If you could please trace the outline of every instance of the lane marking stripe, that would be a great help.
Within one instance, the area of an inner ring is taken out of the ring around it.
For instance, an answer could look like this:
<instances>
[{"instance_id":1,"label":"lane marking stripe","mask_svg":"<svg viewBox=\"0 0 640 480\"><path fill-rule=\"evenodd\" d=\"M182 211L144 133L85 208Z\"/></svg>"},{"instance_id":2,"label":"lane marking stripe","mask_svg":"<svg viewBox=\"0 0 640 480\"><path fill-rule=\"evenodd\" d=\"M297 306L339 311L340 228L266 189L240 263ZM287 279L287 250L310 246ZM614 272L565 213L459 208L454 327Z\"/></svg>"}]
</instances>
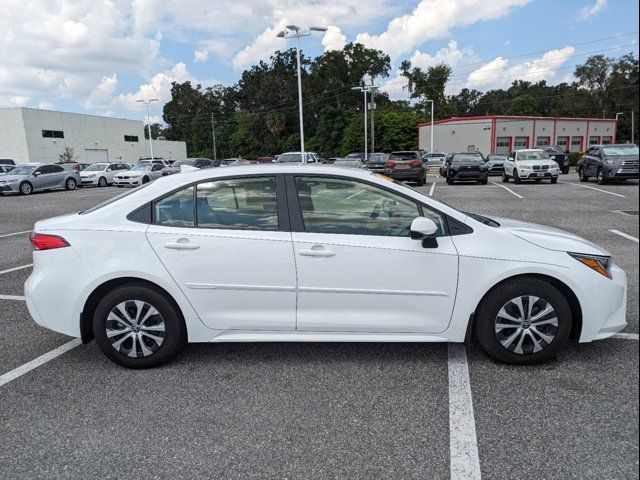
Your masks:
<instances>
[{"instance_id":1,"label":"lane marking stripe","mask_svg":"<svg viewBox=\"0 0 640 480\"><path fill-rule=\"evenodd\" d=\"M628 340L632 340L639 341L639 334L635 333L626 333L622 332L624 333L618 333L614 334L611 338L623 339Z\"/></svg>"},{"instance_id":2,"label":"lane marking stripe","mask_svg":"<svg viewBox=\"0 0 640 480\"><path fill-rule=\"evenodd\" d=\"M465 345L450 343L448 349L449 414L450 432L450 479L481 480L481 475L471 389L469 377L469 372Z\"/></svg>"},{"instance_id":3,"label":"lane marking stripe","mask_svg":"<svg viewBox=\"0 0 640 480\"><path fill-rule=\"evenodd\" d=\"M518 194L509 188L504 185L502 185L493 181L489 181L493 184L502 188L503 188L518 198L523 199L524 197Z\"/></svg>"},{"instance_id":4,"label":"lane marking stripe","mask_svg":"<svg viewBox=\"0 0 640 480\"><path fill-rule=\"evenodd\" d=\"M640 243L640 240L637 238L620 231L619 230L611 229L612 230L608 230L611 232L627 239L633 241L637 243Z\"/></svg>"},{"instance_id":5,"label":"lane marking stripe","mask_svg":"<svg viewBox=\"0 0 640 480\"><path fill-rule=\"evenodd\" d=\"M429 192L429 196L432 197L435 189L437 178L436 176L436 178L433 182Z\"/></svg>"},{"instance_id":6,"label":"lane marking stripe","mask_svg":"<svg viewBox=\"0 0 640 480\"><path fill-rule=\"evenodd\" d=\"M33 266L33 264L28 264L26 265L20 266L12 268L6 270L0 271L0 275L16 271L23 269L25 269Z\"/></svg>"},{"instance_id":7,"label":"lane marking stripe","mask_svg":"<svg viewBox=\"0 0 640 480\"><path fill-rule=\"evenodd\" d=\"M24 296L8 295L0 295L0 300L9 300L22 301L26 301L26 299Z\"/></svg>"},{"instance_id":8,"label":"lane marking stripe","mask_svg":"<svg viewBox=\"0 0 640 480\"><path fill-rule=\"evenodd\" d=\"M15 233L4 234L0 235L0 238L3 238L18 235L29 233L33 232L31 231L33 230L27 230L29 231L13 232Z\"/></svg>"},{"instance_id":9,"label":"lane marking stripe","mask_svg":"<svg viewBox=\"0 0 640 480\"><path fill-rule=\"evenodd\" d=\"M50 361L72 349L81 345L82 343L80 339L74 339L40 356L35 359L0 376L0 387L12 381L42 365Z\"/></svg>"},{"instance_id":10,"label":"lane marking stripe","mask_svg":"<svg viewBox=\"0 0 640 480\"><path fill-rule=\"evenodd\" d=\"M570 182L559 180L560 183L562 183L585 188L597 191L607 194L623 198L627 197L624 195L608 191L594 187L577 183Z\"/></svg>"}]
</instances>

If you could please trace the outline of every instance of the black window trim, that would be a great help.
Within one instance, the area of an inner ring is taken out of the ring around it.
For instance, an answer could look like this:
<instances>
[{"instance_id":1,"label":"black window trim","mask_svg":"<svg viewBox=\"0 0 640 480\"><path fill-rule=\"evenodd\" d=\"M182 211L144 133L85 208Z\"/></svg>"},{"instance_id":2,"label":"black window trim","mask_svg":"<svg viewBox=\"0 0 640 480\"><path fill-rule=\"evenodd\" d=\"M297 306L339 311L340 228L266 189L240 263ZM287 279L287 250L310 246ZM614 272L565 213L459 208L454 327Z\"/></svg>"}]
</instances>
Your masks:
<instances>
[{"instance_id":1,"label":"black window trim","mask_svg":"<svg viewBox=\"0 0 640 480\"><path fill-rule=\"evenodd\" d=\"M257 174L226 176L214 177L193 182L176 188L148 202L130 213L126 218L131 221L136 221L136 213L146 208L150 208L150 218L148 224L152 225L156 225L155 210L155 203L182 190L193 187L193 204L194 226L171 226L171 228L181 228L209 230L234 230L252 232L260 231L263 232L290 232L290 226L289 217L287 214L287 200L285 190L285 183L284 174L274 173L262 173ZM260 178L265 178L268 177L275 177L276 181L276 203L278 222L278 228L273 230L223 227L219 228L201 227L198 225L197 212L197 187L199 184L237 179Z\"/></svg>"},{"instance_id":2,"label":"black window trim","mask_svg":"<svg viewBox=\"0 0 640 480\"><path fill-rule=\"evenodd\" d=\"M445 220L445 231L439 238L474 233L472 228L453 218L443 212L412 197L389 187L363 179L335 174L309 173L299 173L289 173L285 175L286 191L288 205L289 219L291 227L291 232L309 233L305 229L295 181L295 177L311 177L330 178L344 180L355 181L366 184L375 188L379 188L388 192L399 196L416 204L418 210L419 216L424 216L424 208L428 209L442 216ZM339 233L321 233L325 235L344 235ZM358 234L350 233L348 235L372 236L365 234ZM451 228L450 223L455 223L455 228ZM465 229L460 227L463 225L467 228Z\"/></svg>"}]
</instances>

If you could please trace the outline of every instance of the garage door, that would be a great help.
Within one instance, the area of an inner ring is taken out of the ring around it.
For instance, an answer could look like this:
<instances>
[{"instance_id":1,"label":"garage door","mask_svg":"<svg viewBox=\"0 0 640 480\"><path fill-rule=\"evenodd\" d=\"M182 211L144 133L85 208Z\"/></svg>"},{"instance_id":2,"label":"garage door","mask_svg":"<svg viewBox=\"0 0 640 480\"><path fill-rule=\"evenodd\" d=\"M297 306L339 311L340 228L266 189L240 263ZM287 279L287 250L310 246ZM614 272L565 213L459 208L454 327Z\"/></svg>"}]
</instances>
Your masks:
<instances>
[{"instance_id":1,"label":"garage door","mask_svg":"<svg viewBox=\"0 0 640 480\"><path fill-rule=\"evenodd\" d=\"M85 156L87 163L108 162L108 149L85 149Z\"/></svg>"}]
</instances>

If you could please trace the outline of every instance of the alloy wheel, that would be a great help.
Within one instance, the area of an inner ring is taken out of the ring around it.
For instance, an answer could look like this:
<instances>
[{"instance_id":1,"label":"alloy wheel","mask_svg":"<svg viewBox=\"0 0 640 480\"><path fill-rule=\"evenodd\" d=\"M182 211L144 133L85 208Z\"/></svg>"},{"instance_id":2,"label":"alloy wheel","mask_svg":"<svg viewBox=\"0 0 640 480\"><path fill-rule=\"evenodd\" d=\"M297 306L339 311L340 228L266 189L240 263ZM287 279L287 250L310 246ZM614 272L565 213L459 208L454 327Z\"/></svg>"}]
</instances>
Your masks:
<instances>
[{"instance_id":1,"label":"alloy wheel","mask_svg":"<svg viewBox=\"0 0 640 480\"><path fill-rule=\"evenodd\" d=\"M105 187L107 186L107 182L106 178L102 177L99 180L98 185L101 187Z\"/></svg>"},{"instance_id":2,"label":"alloy wheel","mask_svg":"<svg viewBox=\"0 0 640 480\"><path fill-rule=\"evenodd\" d=\"M66 183L66 189L69 190L74 190L76 187L76 182L72 179L68 179Z\"/></svg>"},{"instance_id":3,"label":"alloy wheel","mask_svg":"<svg viewBox=\"0 0 640 480\"><path fill-rule=\"evenodd\" d=\"M558 317L552 305L542 298L530 295L525 295L514 298L505 303L499 311L495 320L495 333L498 340L505 349L517 354L526 355L542 351L552 343L558 332Z\"/></svg>"},{"instance_id":4,"label":"alloy wheel","mask_svg":"<svg viewBox=\"0 0 640 480\"><path fill-rule=\"evenodd\" d=\"M161 346L165 340L166 330L164 319L157 309L148 303L140 300L126 300L116 305L108 315L106 323L106 337L116 351L131 358L147 357L155 353Z\"/></svg>"},{"instance_id":5,"label":"alloy wheel","mask_svg":"<svg viewBox=\"0 0 640 480\"><path fill-rule=\"evenodd\" d=\"M20 186L20 190L23 195L28 195L32 192L32 188L30 184L25 182Z\"/></svg>"}]
</instances>

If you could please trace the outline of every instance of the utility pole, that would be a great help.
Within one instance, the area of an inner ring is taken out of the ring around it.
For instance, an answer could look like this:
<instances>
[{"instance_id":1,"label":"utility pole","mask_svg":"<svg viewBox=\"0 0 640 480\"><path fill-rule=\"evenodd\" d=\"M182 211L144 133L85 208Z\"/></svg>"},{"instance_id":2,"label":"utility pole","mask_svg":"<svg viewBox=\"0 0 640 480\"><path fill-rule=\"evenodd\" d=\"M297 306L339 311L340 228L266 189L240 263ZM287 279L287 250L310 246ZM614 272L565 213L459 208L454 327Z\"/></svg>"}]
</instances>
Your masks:
<instances>
[{"instance_id":1,"label":"utility pole","mask_svg":"<svg viewBox=\"0 0 640 480\"><path fill-rule=\"evenodd\" d=\"M144 99L136 100L136 103L145 103L147 108L147 123L149 139L149 143L151 159L152 160L154 159L152 142L152 138L150 118L150 109L149 104L152 102L158 101L159 100L154 98L152 99Z\"/></svg>"},{"instance_id":2,"label":"utility pole","mask_svg":"<svg viewBox=\"0 0 640 480\"><path fill-rule=\"evenodd\" d=\"M328 29L324 27L300 27L296 25L287 25L285 30L281 31L277 34L277 37L286 39L295 38L296 40L297 77L298 91L299 114L300 134L301 162L306 163L304 139L303 110L302 95L300 56L300 37L305 36L310 36L312 31L320 32L324 32Z\"/></svg>"},{"instance_id":3,"label":"utility pole","mask_svg":"<svg viewBox=\"0 0 640 480\"><path fill-rule=\"evenodd\" d=\"M212 112L211 114L211 123L212 133L213 147L214 161L217 161L217 149L216 142L214 116Z\"/></svg>"},{"instance_id":4,"label":"utility pole","mask_svg":"<svg viewBox=\"0 0 640 480\"><path fill-rule=\"evenodd\" d=\"M370 104L371 112L371 154L375 153L375 112L376 106L374 98L375 91L374 84L374 78L375 77L371 76L371 100Z\"/></svg>"},{"instance_id":5,"label":"utility pole","mask_svg":"<svg viewBox=\"0 0 640 480\"><path fill-rule=\"evenodd\" d=\"M634 145L635 143L635 119L634 112L632 109L631 114L631 141Z\"/></svg>"},{"instance_id":6,"label":"utility pole","mask_svg":"<svg viewBox=\"0 0 640 480\"><path fill-rule=\"evenodd\" d=\"M430 138L430 146L429 153L434 153L434 100L427 99L426 102L430 102L431 104L431 119Z\"/></svg>"},{"instance_id":7,"label":"utility pole","mask_svg":"<svg viewBox=\"0 0 640 480\"><path fill-rule=\"evenodd\" d=\"M364 163L368 162L368 118L367 113L368 107L367 96L367 92L371 91L372 92L379 87L372 85L370 86L356 87L352 87L352 90L357 90L363 92L364 96L364 156L365 154Z\"/></svg>"}]
</instances>

